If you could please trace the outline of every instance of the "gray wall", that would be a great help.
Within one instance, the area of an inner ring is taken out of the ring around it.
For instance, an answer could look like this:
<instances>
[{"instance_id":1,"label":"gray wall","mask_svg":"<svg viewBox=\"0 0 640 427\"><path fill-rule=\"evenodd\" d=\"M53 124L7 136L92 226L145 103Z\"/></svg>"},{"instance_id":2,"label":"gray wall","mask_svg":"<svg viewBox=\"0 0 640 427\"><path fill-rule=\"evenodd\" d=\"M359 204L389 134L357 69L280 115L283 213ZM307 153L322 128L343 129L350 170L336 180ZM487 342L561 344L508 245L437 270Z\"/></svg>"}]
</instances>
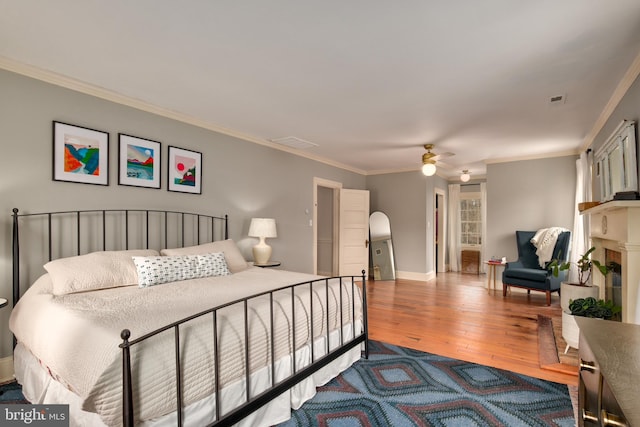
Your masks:
<instances>
[{"instance_id":1,"label":"gray wall","mask_svg":"<svg viewBox=\"0 0 640 427\"><path fill-rule=\"evenodd\" d=\"M638 138L638 130L640 118L640 77L638 77L629 89L612 114L594 140L591 147L595 153L601 147L611 135L617 126L624 120L636 121L636 147L638 157L640 158L640 150L638 150L638 144L640 144L640 138ZM598 179L594 175L594 200L600 200L600 192Z\"/></svg>"},{"instance_id":2,"label":"gray wall","mask_svg":"<svg viewBox=\"0 0 640 427\"><path fill-rule=\"evenodd\" d=\"M509 259L517 259L514 230L523 229L535 230L551 226L561 226L572 230L575 199L575 161L578 156L566 156L556 158L489 164L487 170L487 256L505 256ZM397 270L416 273L431 273L435 271L433 247L434 235L433 225L435 188L448 189L448 182L437 176L426 178L419 171L371 176L367 176L367 186L371 194L371 210L381 210L390 217ZM479 185L461 187L461 191L479 191Z\"/></svg>"},{"instance_id":3,"label":"gray wall","mask_svg":"<svg viewBox=\"0 0 640 427\"><path fill-rule=\"evenodd\" d=\"M488 220L487 227L488 239L487 243L488 255L505 256L509 259L514 259L517 254L512 232L516 229L535 229L552 225L557 225L572 229L575 204L575 162L577 155L557 158L494 164L489 164L487 168L487 190ZM640 78L637 78L596 137L591 147L595 151L602 145L623 119L640 121ZM594 201L599 199L599 188L596 177L594 177Z\"/></svg>"},{"instance_id":4,"label":"gray wall","mask_svg":"<svg viewBox=\"0 0 640 427\"><path fill-rule=\"evenodd\" d=\"M487 256L506 256L508 260L517 260L517 250L515 242L515 230L534 230L554 226L564 227L570 230L573 228L573 217L575 208L576 162L577 156L566 156L562 157L491 164L487 165Z\"/></svg>"},{"instance_id":5,"label":"gray wall","mask_svg":"<svg viewBox=\"0 0 640 427\"><path fill-rule=\"evenodd\" d=\"M434 188L447 189L447 181L437 176L426 178L419 171L367 177L224 135L113 103L5 71L0 71L0 135L2 144L0 198L0 228L0 296L11 298L10 211L17 206L23 213L72 208L84 209L109 207L174 209L215 214L230 214L230 235L243 246L249 259L251 242L246 237L250 217L267 216L277 218L278 238L268 241L274 248L273 258L282 261L285 269L312 272L312 230L306 210L312 212L313 176L340 182L344 188L369 189L371 193L371 211L380 210L390 216L398 271L428 273L435 271L433 248ZM575 184L575 156L492 164L487 168L488 254L515 259L516 251L513 232L517 229L534 229L554 225L572 228ZM117 186L117 132L162 141L163 164L165 168L168 144L203 152L203 195L171 193L166 191L166 176L163 171L161 190ZM110 185L105 187L51 181L51 133L53 119L110 132ZM640 83L636 81L597 138L595 146L602 143L623 118L637 120L640 115ZM0 310L0 357L11 354L11 341L8 326L9 308Z\"/></svg>"},{"instance_id":6,"label":"gray wall","mask_svg":"<svg viewBox=\"0 0 640 427\"><path fill-rule=\"evenodd\" d=\"M434 258L434 219L435 201L434 197L436 187L446 191L447 187L446 181L438 176L426 177L419 171L378 175L367 176L367 188L370 192L371 212L378 210L387 214L390 220L396 265L396 270L404 272L419 273L429 273L435 271Z\"/></svg>"},{"instance_id":7,"label":"gray wall","mask_svg":"<svg viewBox=\"0 0 640 427\"><path fill-rule=\"evenodd\" d=\"M23 212L102 208L147 208L170 209L230 216L230 235L247 249L245 253L250 260L250 247L254 240L246 237L251 216L273 217L277 220L278 238L268 240L273 248L273 259L281 260L285 269L307 272L313 272L312 248L313 236L306 211L313 212L313 178L318 177L343 183L344 188L364 189L366 180L364 176L249 142L110 102L0 69L0 143L3 149L0 158L0 221L0 296L11 299L11 209L17 207ZM54 120L110 132L109 186L101 186L52 181L52 124ZM118 132L159 141L162 145L162 186L160 190L120 186L117 182ZM166 192L166 159L168 145L203 152L202 195ZM0 357L11 354L11 338L8 327L10 308L0 309Z\"/></svg>"}]
</instances>

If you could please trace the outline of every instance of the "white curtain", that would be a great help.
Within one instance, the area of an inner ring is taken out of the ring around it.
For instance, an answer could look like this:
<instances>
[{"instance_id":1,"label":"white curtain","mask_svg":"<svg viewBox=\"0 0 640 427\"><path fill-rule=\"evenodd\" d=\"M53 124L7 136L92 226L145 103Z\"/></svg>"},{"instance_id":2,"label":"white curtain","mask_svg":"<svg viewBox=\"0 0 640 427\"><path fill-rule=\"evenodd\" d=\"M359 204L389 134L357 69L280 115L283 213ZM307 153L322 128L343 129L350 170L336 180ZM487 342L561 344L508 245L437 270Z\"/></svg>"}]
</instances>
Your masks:
<instances>
[{"instance_id":1,"label":"white curtain","mask_svg":"<svg viewBox=\"0 0 640 427\"><path fill-rule=\"evenodd\" d=\"M486 182L481 182L480 186L481 192L481 222L482 226L481 233L481 254L480 258L481 262L480 266L481 272L486 273L487 265L481 260L487 260L486 254L487 220L487 201L486 186Z\"/></svg>"},{"instance_id":2,"label":"white curtain","mask_svg":"<svg viewBox=\"0 0 640 427\"><path fill-rule=\"evenodd\" d=\"M460 184L449 184L448 188L449 192L448 207L448 222L449 226L448 241L449 269L455 272L460 271L460 236L461 232L460 227Z\"/></svg>"},{"instance_id":3,"label":"white curtain","mask_svg":"<svg viewBox=\"0 0 640 427\"><path fill-rule=\"evenodd\" d=\"M576 262L581 255L584 254L590 245L589 240L589 220L588 215L581 215L578 209L578 204L582 202L591 201L592 197L591 180L591 163L590 154L582 153L580 157L576 162L576 185L574 215L574 220L571 243L570 258L571 262ZM570 268L568 280L573 283L578 281L578 271L574 268Z\"/></svg>"}]
</instances>

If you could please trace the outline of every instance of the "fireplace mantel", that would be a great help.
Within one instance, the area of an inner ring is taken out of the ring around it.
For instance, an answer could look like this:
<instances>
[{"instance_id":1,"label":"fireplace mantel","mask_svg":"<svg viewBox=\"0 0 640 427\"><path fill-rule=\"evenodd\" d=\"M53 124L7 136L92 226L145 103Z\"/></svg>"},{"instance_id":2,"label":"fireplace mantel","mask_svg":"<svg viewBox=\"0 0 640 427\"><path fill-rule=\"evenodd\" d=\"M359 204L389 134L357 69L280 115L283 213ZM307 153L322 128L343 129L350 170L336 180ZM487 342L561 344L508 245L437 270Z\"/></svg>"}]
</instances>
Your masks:
<instances>
[{"instance_id":1,"label":"fireplace mantel","mask_svg":"<svg viewBox=\"0 0 640 427\"><path fill-rule=\"evenodd\" d=\"M583 214L590 216L591 237L592 245L596 248L592 256L601 262L605 261L605 248L620 252L622 256L622 321L629 323L640 323L640 309L637 305L640 280L640 201L610 201L584 211ZM604 298L605 286L605 280L603 276L595 273L592 277L594 285L599 286L600 298Z\"/></svg>"}]
</instances>

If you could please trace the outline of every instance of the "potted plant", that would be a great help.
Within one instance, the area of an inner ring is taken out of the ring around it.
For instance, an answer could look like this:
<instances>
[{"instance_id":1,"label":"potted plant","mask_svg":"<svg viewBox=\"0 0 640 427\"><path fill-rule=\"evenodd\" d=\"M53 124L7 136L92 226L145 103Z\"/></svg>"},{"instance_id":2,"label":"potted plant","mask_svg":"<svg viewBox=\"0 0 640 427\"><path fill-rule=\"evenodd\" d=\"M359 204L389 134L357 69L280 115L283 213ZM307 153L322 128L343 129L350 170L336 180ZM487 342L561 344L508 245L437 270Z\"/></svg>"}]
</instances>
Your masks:
<instances>
[{"instance_id":1,"label":"potted plant","mask_svg":"<svg viewBox=\"0 0 640 427\"><path fill-rule=\"evenodd\" d=\"M573 300L569 305L569 308L572 315L594 318L599 318L607 320L616 320L618 314L621 313L621 307L615 304L610 300L597 299L590 297Z\"/></svg>"},{"instance_id":2,"label":"potted plant","mask_svg":"<svg viewBox=\"0 0 640 427\"><path fill-rule=\"evenodd\" d=\"M592 260L590 256L593 251L595 251L595 247L592 247L584 253L575 263L578 269L578 283L573 284L580 286L587 286L587 283L591 277L593 266L594 266L604 275L608 274L609 270L608 266L601 263L597 260ZM557 259L552 259L547 268L552 270L555 277L558 277L560 271L569 270L572 263L571 261L560 261Z\"/></svg>"},{"instance_id":3,"label":"potted plant","mask_svg":"<svg viewBox=\"0 0 640 427\"><path fill-rule=\"evenodd\" d=\"M569 347L578 348L579 334L579 329L570 308L573 301L583 301L587 299L595 301L599 294L599 288L589 284L594 266L601 273L606 276L610 272L610 267L602 263L597 260L591 259L591 254L595 251L595 247L590 247L576 262L566 261L561 261L557 259L551 260L547 268L551 270L553 275L557 277L560 271L570 270L572 263L577 267L578 277L578 283L566 282L561 282L560 299L562 311L562 336L567 343L565 353L568 351Z\"/></svg>"},{"instance_id":4,"label":"potted plant","mask_svg":"<svg viewBox=\"0 0 640 427\"><path fill-rule=\"evenodd\" d=\"M619 314L621 311L621 307L615 304L610 300L607 301L590 297L585 298L580 298L573 300L569 303L569 312L562 310L562 337L568 343L564 353L568 352L569 347L578 348L579 340L579 328L575 319L576 316L599 318L607 320L619 320Z\"/></svg>"},{"instance_id":5,"label":"potted plant","mask_svg":"<svg viewBox=\"0 0 640 427\"><path fill-rule=\"evenodd\" d=\"M566 261L561 261L557 259L551 260L547 268L551 270L554 276L558 277L560 271L570 270L572 263L577 267L578 278L578 282L562 282L560 292L561 306L564 311L569 311L569 305L570 301L581 298L598 297L599 289L595 286L591 286L589 283L592 273L594 267L605 276L609 273L610 267L601 263L597 260L591 259L591 254L595 251L595 247L590 247L576 262Z\"/></svg>"}]
</instances>

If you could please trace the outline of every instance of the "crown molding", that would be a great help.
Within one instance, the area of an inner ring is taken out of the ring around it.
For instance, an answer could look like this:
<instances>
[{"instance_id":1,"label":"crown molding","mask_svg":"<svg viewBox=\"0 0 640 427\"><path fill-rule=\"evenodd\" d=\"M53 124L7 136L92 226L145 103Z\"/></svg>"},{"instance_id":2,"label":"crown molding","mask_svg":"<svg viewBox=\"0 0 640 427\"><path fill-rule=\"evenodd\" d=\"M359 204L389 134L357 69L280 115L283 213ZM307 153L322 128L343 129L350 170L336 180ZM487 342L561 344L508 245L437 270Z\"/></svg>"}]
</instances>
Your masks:
<instances>
[{"instance_id":1,"label":"crown molding","mask_svg":"<svg viewBox=\"0 0 640 427\"><path fill-rule=\"evenodd\" d=\"M203 120L130 97L60 74L0 56L0 68L9 71L81 93L133 108L167 118L246 141L261 145L338 168L362 175L367 175L366 171L316 155L304 152L278 144L273 143L264 139L223 127Z\"/></svg>"},{"instance_id":2,"label":"crown molding","mask_svg":"<svg viewBox=\"0 0 640 427\"><path fill-rule=\"evenodd\" d=\"M365 175L369 176L378 175L390 174L397 173L401 173L421 171L421 167L415 167L411 166L413 167L400 168L390 169L386 169L372 170L366 171ZM435 175L439 175L437 170Z\"/></svg>"},{"instance_id":3,"label":"crown molding","mask_svg":"<svg viewBox=\"0 0 640 427\"><path fill-rule=\"evenodd\" d=\"M566 151L536 155L522 156L503 158L497 159L485 160L484 163L487 164L505 163L518 161L531 160L535 160L549 158L564 157L568 156L579 155L580 151L578 150L568 150Z\"/></svg>"},{"instance_id":4,"label":"crown molding","mask_svg":"<svg viewBox=\"0 0 640 427\"><path fill-rule=\"evenodd\" d=\"M590 131L585 138L581 147L581 152L585 151L592 145L596 138L607 122L627 92L640 74L640 51L630 66L614 91L611 97Z\"/></svg>"}]
</instances>

